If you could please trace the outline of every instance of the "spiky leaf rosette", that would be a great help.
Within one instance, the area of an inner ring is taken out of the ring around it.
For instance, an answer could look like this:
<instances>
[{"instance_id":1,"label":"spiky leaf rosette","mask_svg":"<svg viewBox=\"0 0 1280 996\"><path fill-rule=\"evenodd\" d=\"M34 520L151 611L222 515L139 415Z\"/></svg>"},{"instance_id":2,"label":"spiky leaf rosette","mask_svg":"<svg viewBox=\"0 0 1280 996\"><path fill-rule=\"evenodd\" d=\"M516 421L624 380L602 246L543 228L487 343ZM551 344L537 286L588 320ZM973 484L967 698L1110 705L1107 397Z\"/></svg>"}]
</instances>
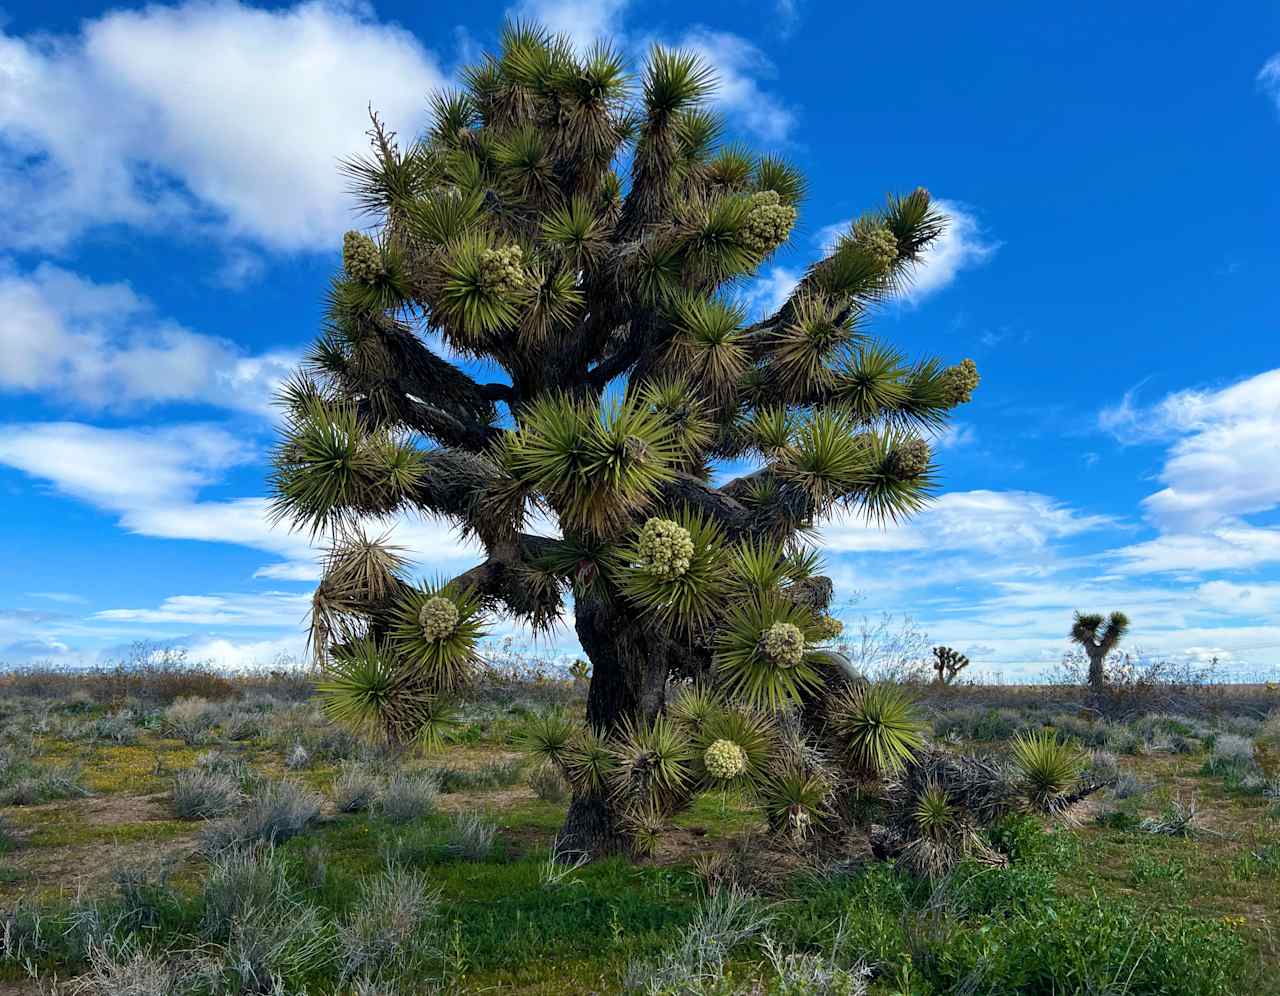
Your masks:
<instances>
[{"instance_id":1,"label":"spiky leaf rosette","mask_svg":"<svg viewBox=\"0 0 1280 996\"><path fill-rule=\"evenodd\" d=\"M702 683L682 685L670 698L667 705L667 715L676 723L683 727L692 734L696 734L712 715L723 709L725 704L723 698L713 689Z\"/></svg>"},{"instance_id":2,"label":"spiky leaf rosette","mask_svg":"<svg viewBox=\"0 0 1280 996\"><path fill-rule=\"evenodd\" d=\"M828 720L835 736L852 762L862 774L881 776L897 772L910 762L924 743L925 722L904 690L891 683L853 685L840 692L828 707Z\"/></svg>"},{"instance_id":3,"label":"spiky leaf rosette","mask_svg":"<svg viewBox=\"0 0 1280 996\"><path fill-rule=\"evenodd\" d=\"M667 816L663 810L653 805L641 805L627 811L622 818L622 827L628 838L632 853L639 857L649 858L653 856L667 833Z\"/></svg>"},{"instance_id":4,"label":"spiky leaf rosette","mask_svg":"<svg viewBox=\"0 0 1280 996\"><path fill-rule=\"evenodd\" d=\"M805 608L775 593L745 599L732 610L716 633L713 659L718 677L728 695L756 708L773 709L800 702L804 693L818 690L822 682L816 663L816 652L811 645L820 641L821 632L815 619Z\"/></svg>"},{"instance_id":5,"label":"spiky leaf rosette","mask_svg":"<svg viewBox=\"0 0 1280 996\"><path fill-rule=\"evenodd\" d=\"M833 785L816 772L800 765L786 764L772 770L764 781L761 790L761 801L771 826L774 830L786 834L794 843L801 843L828 824L833 815L830 806Z\"/></svg>"},{"instance_id":6,"label":"spiky leaf rosette","mask_svg":"<svg viewBox=\"0 0 1280 996\"><path fill-rule=\"evenodd\" d=\"M582 729L566 744L561 752L564 773L571 786L582 793L601 794L607 789L612 771L616 766L616 761L605 738L588 727Z\"/></svg>"},{"instance_id":7,"label":"spiky leaf rosette","mask_svg":"<svg viewBox=\"0 0 1280 996\"><path fill-rule=\"evenodd\" d=\"M663 623L685 630L695 630L708 625L720 609L726 588L724 565L725 549L722 531L716 523L695 510L684 508L672 518L651 518L642 527L634 542L620 550L614 572L619 586L629 599Z\"/></svg>"},{"instance_id":8,"label":"spiky leaf rosette","mask_svg":"<svg viewBox=\"0 0 1280 996\"><path fill-rule=\"evenodd\" d=\"M390 646L406 666L416 669L427 687L436 690L458 689L465 684L477 660L476 649L478 642L486 635L480 598L475 591L446 584L411 589L398 598L392 613L392 624L389 636Z\"/></svg>"},{"instance_id":9,"label":"spiky leaf rosette","mask_svg":"<svg viewBox=\"0 0 1280 996\"><path fill-rule=\"evenodd\" d=\"M675 443L682 454L681 469L694 469L699 465L701 455L714 437L715 423L708 414L709 405L695 394L686 380L679 377L666 377L645 383L639 394L639 401L664 420L671 428Z\"/></svg>"},{"instance_id":10,"label":"spiky leaf rosette","mask_svg":"<svg viewBox=\"0 0 1280 996\"><path fill-rule=\"evenodd\" d=\"M334 403L316 394L300 401L300 408L288 411L286 435L274 454L273 484L276 492L271 509L273 518L291 520L317 533L329 527L347 528L362 517L388 514L410 498L424 478L424 458L405 435L364 424L354 403Z\"/></svg>"},{"instance_id":11,"label":"spiky leaf rosette","mask_svg":"<svg viewBox=\"0 0 1280 996\"><path fill-rule=\"evenodd\" d=\"M668 812L685 798L692 787L694 776L694 750L691 738L684 730L663 716L657 716L650 724L626 719L611 746L614 767L609 776L612 793L627 809L656 808Z\"/></svg>"},{"instance_id":12,"label":"spiky leaf rosette","mask_svg":"<svg viewBox=\"0 0 1280 996\"><path fill-rule=\"evenodd\" d=\"M445 735L456 723L456 712L447 700L433 692L415 669L403 665L383 646L371 638L365 638L336 649L325 665L316 686L325 715L335 722L401 744L415 739L429 747L439 747Z\"/></svg>"},{"instance_id":13,"label":"spiky leaf rosette","mask_svg":"<svg viewBox=\"0 0 1280 996\"><path fill-rule=\"evenodd\" d=\"M581 725L572 718L565 709L551 709L528 718L516 734L514 741L516 746L540 760L552 763L563 770L566 766L566 762L582 732Z\"/></svg>"},{"instance_id":14,"label":"spiky leaf rosette","mask_svg":"<svg viewBox=\"0 0 1280 996\"><path fill-rule=\"evenodd\" d=\"M1084 756L1074 745L1059 740L1052 730L1018 733L1011 745L1011 755L1028 805L1039 812L1053 812L1061 806L1064 798L1076 785L1085 766Z\"/></svg>"},{"instance_id":15,"label":"spiky leaf rosette","mask_svg":"<svg viewBox=\"0 0 1280 996\"><path fill-rule=\"evenodd\" d=\"M549 396L526 411L522 435L516 446L514 461L517 474L547 496L559 507L561 521L567 526L601 536L612 535L652 502L662 484L672 477L672 467L681 455L670 423L635 399L628 399L601 410L581 404L565 396Z\"/></svg>"}]
</instances>

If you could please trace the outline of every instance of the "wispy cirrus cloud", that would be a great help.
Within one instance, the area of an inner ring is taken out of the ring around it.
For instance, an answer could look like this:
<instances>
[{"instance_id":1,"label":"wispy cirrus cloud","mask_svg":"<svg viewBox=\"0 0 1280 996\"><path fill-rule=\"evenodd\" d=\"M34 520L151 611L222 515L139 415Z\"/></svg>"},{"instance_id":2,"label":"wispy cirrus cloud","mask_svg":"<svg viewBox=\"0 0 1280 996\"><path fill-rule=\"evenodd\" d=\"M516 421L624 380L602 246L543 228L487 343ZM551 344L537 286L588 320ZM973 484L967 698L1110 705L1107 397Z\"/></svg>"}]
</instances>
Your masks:
<instances>
[{"instance_id":1,"label":"wispy cirrus cloud","mask_svg":"<svg viewBox=\"0 0 1280 996\"><path fill-rule=\"evenodd\" d=\"M1261 68L1257 76L1258 85L1267 96L1275 103L1277 110L1280 110L1280 52L1270 58Z\"/></svg>"},{"instance_id":2,"label":"wispy cirrus cloud","mask_svg":"<svg viewBox=\"0 0 1280 996\"><path fill-rule=\"evenodd\" d=\"M201 497L202 492L221 481L230 469L261 459L258 453L224 428L202 424L174 425L153 429L109 429L62 421L58 423L12 423L0 426L0 465L10 466L68 496L117 515L119 527L141 536L231 544L274 554L282 560L262 567L258 575L278 580L312 581L319 578L324 542L273 520L266 497L249 497L215 500ZM463 565L477 560L478 548L460 541L446 522L407 514L388 521L368 523L371 534L385 533L421 563Z\"/></svg>"}]
</instances>

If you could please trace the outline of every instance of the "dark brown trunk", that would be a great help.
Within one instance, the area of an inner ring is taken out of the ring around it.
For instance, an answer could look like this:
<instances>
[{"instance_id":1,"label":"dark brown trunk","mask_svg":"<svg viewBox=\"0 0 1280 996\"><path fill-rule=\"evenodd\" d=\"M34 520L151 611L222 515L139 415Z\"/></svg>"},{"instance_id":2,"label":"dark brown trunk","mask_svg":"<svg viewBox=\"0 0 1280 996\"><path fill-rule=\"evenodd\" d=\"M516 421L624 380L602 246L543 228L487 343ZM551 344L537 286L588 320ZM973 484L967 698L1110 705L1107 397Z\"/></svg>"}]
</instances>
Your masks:
<instances>
[{"instance_id":1,"label":"dark brown trunk","mask_svg":"<svg viewBox=\"0 0 1280 996\"><path fill-rule=\"evenodd\" d=\"M664 709L670 645L658 630L646 628L634 615L605 600L585 598L577 602L575 626L580 643L592 664L587 705L587 722L596 730L609 733L628 718L649 722ZM626 840L619 827L619 814L606 796L597 793L575 794L556 843L560 852L608 855L626 850Z\"/></svg>"}]
</instances>

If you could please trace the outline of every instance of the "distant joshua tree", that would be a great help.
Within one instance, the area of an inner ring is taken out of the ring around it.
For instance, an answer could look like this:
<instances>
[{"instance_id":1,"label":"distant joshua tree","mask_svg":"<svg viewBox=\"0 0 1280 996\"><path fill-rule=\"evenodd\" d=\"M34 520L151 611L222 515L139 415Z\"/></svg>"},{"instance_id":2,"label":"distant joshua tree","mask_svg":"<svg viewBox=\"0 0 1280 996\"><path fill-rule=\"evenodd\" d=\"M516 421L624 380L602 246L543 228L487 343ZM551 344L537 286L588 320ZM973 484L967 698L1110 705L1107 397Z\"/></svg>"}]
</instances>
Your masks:
<instances>
[{"instance_id":1,"label":"distant joshua tree","mask_svg":"<svg viewBox=\"0 0 1280 996\"><path fill-rule=\"evenodd\" d=\"M1104 663L1107 657L1118 645L1130 626L1126 615L1118 610L1105 619L1101 614L1084 614L1076 611L1069 639L1082 646L1089 660L1088 678L1091 689L1101 691L1105 685Z\"/></svg>"},{"instance_id":2,"label":"distant joshua tree","mask_svg":"<svg viewBox=\"0 0 1280 996\"><path fill-rule=\"evenodd\" d=\"M937 646L932 649L933 659L932 666L936 673L937 684L950 685L958 673L970 665L970 661L968 657L947 646Z\"/></svg>"}]
</instances>

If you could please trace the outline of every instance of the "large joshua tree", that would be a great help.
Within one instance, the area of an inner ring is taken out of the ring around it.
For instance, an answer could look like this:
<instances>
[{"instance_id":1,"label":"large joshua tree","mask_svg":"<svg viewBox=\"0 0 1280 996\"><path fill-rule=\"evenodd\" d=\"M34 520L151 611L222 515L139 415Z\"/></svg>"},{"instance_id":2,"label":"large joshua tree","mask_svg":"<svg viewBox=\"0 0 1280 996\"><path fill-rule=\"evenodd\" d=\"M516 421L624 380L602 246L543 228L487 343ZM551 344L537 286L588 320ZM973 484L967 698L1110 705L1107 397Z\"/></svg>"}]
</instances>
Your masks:
<instances>
[{"instance_id":1,"label":"large joshua tree","mask_svg":"<svg viewBox=\"0 0 1280 996\"><path fill-rule=\"evenodd\" d=\"M438 733L450 694L466 683L487 614L501 612L543 630L569 614L592 669L585 726L573 731L552 718L534 739L537 751L566 767L576 790L561 840L597 852L637 838L698 787L769 774L783 813L817 791L801 772L790 783L759 754L783 743L789 707L813 728L842 673L820 645L839 631L826 612L832 589L802 537L838 505L880 522L920 509L936 477L926 437L976 388L975 365L909 359L866 332L874 307L902 288L946 221L921 188L860 216L775 311L753 321L734 295L791 234L805 190L802 174L779 157L721 143L722 123L709 108L714 76L695 56L653 47L636 86L618 53L603 44L583 54L532 26L507 27L499 53L463 72L464 89L432 96L430 130L404 146L373 117L372 153L343 164L373 225L344 237L342 270L329 291L327 328L281 399L288 418L274 477L278 515L334 538L324 577L314 596L312 635L331 712L401 742ZM485 547L485 560L456 578L413 584L398 553L361 532L365 523L409 510L446 518ZM679 708L665 715L671 682L683 682Z\"/></svg>"},{"instance_id":2,"label":"large joshua tree","mask_svg":"<svg viewBox=\"0 0 1280 996\"><path fill-rule=\"evenodd\" d=\"M1095 613L1083 613L1076 611L1070 633L1070 640L1082 647L1089 661L1088 680L1091 689L1096 693L1103 691L1106 683L1105 662L1109 654L1116 648L1129 628L1129 619L1123 612L1115 611L1108 617Z\"/></svg>"}]
</instances>

